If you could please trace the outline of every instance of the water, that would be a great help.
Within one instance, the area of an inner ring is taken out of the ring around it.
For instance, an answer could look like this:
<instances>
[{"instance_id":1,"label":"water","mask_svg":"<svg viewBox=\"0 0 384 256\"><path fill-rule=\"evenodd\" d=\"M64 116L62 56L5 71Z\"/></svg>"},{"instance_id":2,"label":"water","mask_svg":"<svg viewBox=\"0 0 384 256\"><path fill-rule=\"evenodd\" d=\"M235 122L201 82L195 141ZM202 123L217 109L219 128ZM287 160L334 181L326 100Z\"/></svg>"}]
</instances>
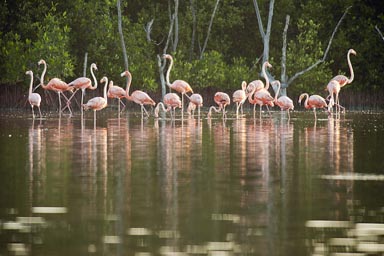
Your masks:
<instances>
[{"instance_id":1,"label":"water","mask_svg":"<svg viewBox=\"0 0 384 256\"><path fill-rule=\"evenodd\" d=\"M4 112L0 113L0 162L1 166L0 193L0 255L309 255L313 254L326 255L331 252L382 253L384 229L384 159L384 113L348 113L335 120L320 113L316 123L311 112L293 112L290 122L278 112L274 112L272 117L233 119L221 120L218 115L211 120L187 119L180 121L146 119L142 121L137 113L124 113L119 120L116 113L107 110L99 112L96 127L91 113L87 112L83 121L78 114L71 118L64 116L60 118L54 113L43 119L31 120L30 113Z\"/></svg>"}]
</instances>

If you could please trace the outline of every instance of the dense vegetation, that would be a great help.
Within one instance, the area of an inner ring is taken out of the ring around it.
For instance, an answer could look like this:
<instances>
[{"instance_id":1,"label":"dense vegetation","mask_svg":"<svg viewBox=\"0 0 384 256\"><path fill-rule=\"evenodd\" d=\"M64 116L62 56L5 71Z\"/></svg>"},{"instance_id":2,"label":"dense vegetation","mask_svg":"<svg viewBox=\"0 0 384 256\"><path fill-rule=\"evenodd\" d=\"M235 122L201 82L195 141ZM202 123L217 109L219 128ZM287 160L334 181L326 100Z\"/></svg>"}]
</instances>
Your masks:
<instances>
[{"instance_id":1,"label":"dense vegetation","mask_svg":"<svg viewBox=\"0 0 384 256\"><path fill-rule=\"evenodd\" d=\"M259 79L260 75L264 45L260 34L253 0L219 0L215 16L211 15L218 0L201 1L197 0L182 1L174 0L161 1L145 0L123 0L121 4L122 12L122 25L128 58L129 68L133 76L133 85L144 86L146 91L160 92L159 57L165 52L174 54L175 64L170 80L178 78L189 81L195 90L211 87L232 90L239 88L242 80L249 81ZM88 54L88 71L90 63L95 62L99 68L97 72L98 77L106 75L123 85L123 80L118 76L124 69L123 53L118 28L117 4L115 0L75 0L69 1L53 0L2 0L0 14L1 35L0 40L1 72L0 85L28 85L25 70L32 69L39 78L42 68L37 66L37 62L42 58L48 62L47 78L59 77L66 81L83 75L84 55ZM384 0L345 0L341 1L327 0L322 1L312 0L297 1L291 0L275 0L269 48L269 60L273 67L270 74L277 79L281 79L281 64L283 40L283 32L287 15L291 15L287 35L287 51L286 68L287 76L291 76L321 59L335 26L347 8L351 6L336 33L325 61L310 71L305 73L289 85L288 94L296 94L301 91L316 92L323 92L325 85L332 76L343 73L349 76L346 55L349 48L355 49L358 56L352 56L352 61L355 71L355 80L349 89L356 91L377 91L381 89L381 73L384 67L384 41L378 30L384 31ZM270 0L257 0L263 24L266 28ZM171 23L173 28L169 34Z\"/></svg>"}]
</instances>

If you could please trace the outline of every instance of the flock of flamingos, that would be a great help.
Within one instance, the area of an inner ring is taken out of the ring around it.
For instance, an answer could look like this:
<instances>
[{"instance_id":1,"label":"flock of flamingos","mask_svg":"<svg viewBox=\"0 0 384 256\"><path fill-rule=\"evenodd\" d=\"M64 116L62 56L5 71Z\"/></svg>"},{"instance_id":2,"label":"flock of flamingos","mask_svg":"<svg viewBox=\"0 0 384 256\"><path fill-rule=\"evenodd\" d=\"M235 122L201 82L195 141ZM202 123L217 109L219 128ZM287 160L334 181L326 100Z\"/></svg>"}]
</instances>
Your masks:
<instances>
[{"instance_id":1,"label":"flock of flamingos","mask_svg":"<svg viewBox=\"0 0 384 256\"><path fill-rule=\"evenodd\" d=\"M67 83L58 78L51 79L48 84L44 84L44 78L47 68L46 62L42 59L37 64L45 66L41 76L41 82L35 89L40 86L45 89L54 91L58 94L59 102L59 111L63 112L67 107L72 115L70 104L71 100L80 88L82 93L81 102L81 111L86 110L94 110L94 122L96 119L96 111L104 109L107 105L107 98L114 98L118 99L119 112L120 114L120 105L126 106L122 101L123 97L140 105L142 118L144 113L149 117L149 114L143 105L150 105L155 106L154 116L157 117L161 108L165 112L170 112L171 118L174 119L176 108L181 108L182 118L184 111L184 94L189 100L187 111L192 117L196 108L198 108L198 115L200 118L200 107L203 106L203 99L201 95L193 92L192 88L186 81L180 80L176 80L171 84L169 80L170 74L173 64L173 60L172 56L164 53L163 58L170 61L166 74L166 84L172 89L181 94L181 101L178 94L174 93L166 93L162 102L157 103L146 93L140 90L136 90L130 94L130 89L132 78L130 71L125 71L120 75L127 77L126 89L116 86L104 76L99 82L104 84L103 97L94 97L84 104L84 94L86 89L96 90L98 83L93 71L98 69L95 63L91 63L90 70L94 84L92 85L91 79L84 77L80 77L69 83ZM278 97L280 89L280 82L277 80L270 82L278 87L274 98L268 90L270 83L265 69L273 67L268 61L263 63L262 72L266 81L266 85L260 80L255 80L247 84L244 80L242 83L242 88L233 93L232 101L236 104L236 118L239 118L239 109L243 113L242 106L247 99L250 103L254 105L254 114L256 105L260 105L260 113L263 106L271 106L277 105L282 111L286 110L290 118L289 111L294 109L293 101L288 96L282 96ZM352 82L354 78L354 74L350 58L350 54L357 55L354 50L350 49L347 54L347 60L350 71L350 78L343 75L338 75L332 78L326 87L329 93L326 99L318 95L313 95L309 96L307 92L300 95L298 103L305 99L304 106L307 109L313 109L314 115L316 120L316 109L325 109L330 115L334 105L338 113L342 107L339 103L339 92L342 87ZM214 100L218 107L211 106L206 117L210 118L213 111L222 113L223 118L226 118L226 108L231 102L229 95L223 92L217 92L214 96ZM40 108L41 96L37 93L33 93L33 71L28 71L25 73L31 77L28 100L31 106L33 119L35 118L34 107L38 107L40 117L42 117ZM69 99L64 93L66 91L71 91L72 95ZM62 108L61 97L65 98L66 104Z\"/></svg>"}]
</instances>

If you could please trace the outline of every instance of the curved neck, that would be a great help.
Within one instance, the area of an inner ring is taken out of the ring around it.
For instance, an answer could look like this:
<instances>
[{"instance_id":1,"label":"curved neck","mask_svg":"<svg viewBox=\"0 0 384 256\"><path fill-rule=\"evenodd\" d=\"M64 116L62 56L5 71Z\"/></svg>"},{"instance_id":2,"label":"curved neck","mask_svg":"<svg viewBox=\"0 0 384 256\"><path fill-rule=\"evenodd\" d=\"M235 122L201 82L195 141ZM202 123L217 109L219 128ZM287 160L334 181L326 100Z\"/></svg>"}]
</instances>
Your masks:
<instances>
[{"instance_id":1,"label":"curved neck","mask_svg":"<svg viewBox=\"0 0 384 256\"><path fill-rule=\"evenodd\" d=\"M89 88L93 90L97 88L98 84L98 83L93 71L94 67L95 66L91 65L90 70L90 72L93 78L94 84L94 86L92 86Z\"/></svg>"},{"instance_id":2,"label":"curved neck","mask_svg":"<svg viewBox=\"0 0 384 256\"><path fill-rule=\"evenodd\" d=\"M220 112L221 110L220 106L219 108L214 107L216 106L212 106L209 108L209 112L208 115L211 116L212 109L213 110L216 112Z\"/></svg>"},{"instance_id":3,"label":"curved neck","mask_svg":"<svg viewBox=\"0 0 384 256\"><path fill-rule=\"evenodd\" d=\"M276 93L275 92L275 97L274 101L277 102L278 97L281 87L281 83L278 81L276 81L278 87Z\"/></svg>"},{"instance_id":4,"label":"curved neck","mask_svg":"<svg viewBox=\"0 0 384 256\"><path fill-rule=\"evenodd\" d=\"M309 108L308 103L309 95L310 94L306 93L304 95L305 98L304 105L305 108Z\"/></svg>"},{"instance_id":5,"label":"curved neck","mask_svg":"<svg viewBox=\"0 0 384 256\"><path fill-rule=\"evenodd\" d=\"M108 80L106 77L105 82L103 94L103 98L107 101L107 90L108 84Z\"/></svg>"},{"instance_id":6,"label":"curved neck","mask_svg":"<svg viewBox=\"0 0 384 256\"><path fill-rule=\"evenodd\" d=\"M256 88L256 86L248 95L248 100L251 104L255 104L254 93L255 95Z\"/></svg>"},{"instance_id":7,"label":"curved neck","mask_svg":"<svg viewBox=\"0 0 384 256\"><path fill-rule=\"evenodd\" d=\"M242 90L245 91L246 91L247 84L244 80L242 83Z\"/></svg>"},{"instance_id":8,"label":"curved neck","mask_svg":"<svg viewBox=\"0 0 384 256\"><path fill-rule=\"evenodd\" d=\"M168 86L171 86L169 79L171 68L172 70L173 62L173 58L170 58L170 62L166 75L166 82Z\"/></svg>"},{"instance_id":9,"label":"curved neck","mask_svg":"<svg viewBox=\"0 0 384 256\"><path fill-rule=\"evenodd\" d=\"M349 79L348 78L348 83L352 83L352 82L354 79L354 73L353 68L351 63L350 58L351 51L349 51L347 57L348 64L350 71L350 75L351 75Z\"/></svg>"},{"instance_id":10,"label":"curved neck","mask_svg":"<svg viewBox=\"0 0 384 256\"><path fill-rule=\"evenodd\" d=\"M132 76L131 74L127 72L126 74L125 74L127 78L126 85L126 95L127 99L130 99L130 97L129 93L132 80Z\"/></svg>"},{"instance_id":11,"label":"curved neck","mask_svg":"<svg viewBox=\"0 0 384 256\"><path fill-rule=\"evenodd\" d=\"M33 75L32 70L29 74L31 77L29 91L29 97L32 93L33 81Z\"/></svg>"},{"instance_id":12,"label":"curved neck","mask_svg":"<svg viewBox=\"0 0 384 256\"><path fill-rule=\"evenodd\" d=\"M158 117L159 112L160 108L161 107L164 112L167 112L167 110L162 102L159 102L156 107L154 111L155 117Z\"/></svg>"},{"instance_id":13,"label":"curved neck","mask_svg":"<svg viewBox=\"0 0 384 256\"><path fill-rule=\"evenodd\" d=\"M266 72L266 68L267 64L266 61L263 65L262 70L262 72L266 81L265 89L268 90L269 88L269 80L268 76Z\"/></svg>"},{"instance_id":14,"label":"curved neck","mask_svg":"<svg viewBox=\"0 0 384 256\"><path fill-rule=\"evenodd\" d=\"M40 79L41 80L40 84L45 90L46 86L45 84L44 86L44 78L46 73L47 67L47 65L45 61L42 63L44 64L44 68Z\"/></svg>"}]
</instances>

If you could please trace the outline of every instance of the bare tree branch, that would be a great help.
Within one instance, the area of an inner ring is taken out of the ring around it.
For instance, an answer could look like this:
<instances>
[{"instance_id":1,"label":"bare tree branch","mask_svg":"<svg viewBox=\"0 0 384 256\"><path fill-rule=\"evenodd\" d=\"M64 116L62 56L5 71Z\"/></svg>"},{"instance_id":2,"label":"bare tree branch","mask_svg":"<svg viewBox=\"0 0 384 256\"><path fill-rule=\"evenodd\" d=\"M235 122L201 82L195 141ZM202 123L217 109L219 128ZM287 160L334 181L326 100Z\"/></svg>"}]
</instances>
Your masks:
<instances>
[{"instance_id":1,"label":"bare tree branch","mask_svg":"<svg viewBox=\"0 0 384 256\"><path fill-rule=\"evenodd\" d=\"M318 65L324 62L325 61L330 48L334 37L342 21L345 17L348 11L351 7L350 5L345 11L342 16L339 20L331 36L326 49L322 58L307 68L299 72L298 72L288 80L287 85L287 87L296 79L300 76L316 67Z\"/></svg>"},{"instance_id":2,"label":"bare tree branch","mask_svg":"<svg viewBox=\"0 0 384 256\"><path fill-rule=\"evenodd\" d=\"M179 0L174 0L175 4L175 10L173 15L174 23L174 38L172 50L174 52L176 52L177 46L178 46L179 34L178 14L179 2Z\"/></svg>"},{"instance_id":3,"label":"bare tree branch","mask_svg":"<svg viewBox=\"0 0 384 256\"><path fill-rule=\"evenodd\" d=\"M203 47L200 53L200 59L202 59L207 45L211 30L213 22L216 12L217 11L220 0L217 0L213 11L211 17L210 23L209 24L207 33L204 43Z\"/></svg>"},{"instance_id":4,"label":"bare tree branch","mask_svg":"<svg viewBox=\"0 0 384 256\"><path fill-rule=\"evenodd\" d=\"M383 41L384 39L384 37L382 33L376 24L375 28L381 37Z\"/></svg>"},{"instance_id":5,"label":"bare tree branch","mask_svg":"<svg viewBox=\"0 0 384 256\"><path fill-rule=\"evenodd\" d=\"M254 5L257 18L259 26L259 30L262 38L263 40L265 36L264 28L263 26L261 17L259 8L257 2L257 0L253 0Z\"/></svg>"},{"instance_id":6,"label":"bare tree branch","mask_svg":"<svg viewBox=\"0 0 384 256\"><path fill-rule=\"evenodd\" d=\"M122 49L123 53L124 61L125 70L128 70L129 65L128 64L128 59L126 49L123 32L122 29L122 25L121 8L121 1L119 0L117 0L118 18L118 29L121 41Z\"/></svg>"},{"instance_id":7,"label":"bare tree branch","mask_svg":"<svg viewBox=\"0 0 384 256\"><path fill-rule=\"evenodd\" d=\"M285 84L287 79L286 72L286 60L287 42L287 33L290 20L290 15L286 15L286 19L285 26L283 32L283 45L282 50L281 69L281 80L282 88L285 88L286 86ZM282 95L285 95L285 89L283 93L282 91Z\"/></svg>"},{"instance_id":8,"label":"bare tree branch","mask_svg":"<svg viewBox=\"0 0 384 256\"><path fill-rule=\"evenodd\" d=\"M158 54L157 56L160 78L162 93L162 99L166 93L166 81L164 75L164 70L166 65L166 61ZM163 53L164 55L167 51L169 45L170 39L171 41L172 36L174 21L174 15L172 15L167 38L163 51Z\"/></svg>"},{"instance_id":9,"label":"bare tree branch","mask_svg":"<svg viewBox=\"0 0 384 256\"><path fill-rule=\"evenodd\" d=\"M154 20L153 18L152 20L147 23L144 29L146 33L147 42L151 42L152 41L151 36L152 27Z\"/></svg>"},{"instance_id":10,"label":"bare tree branch","mask_svg":"<svg viewBox=\"0 0 384 256\"><path fill-rule=\"evenodd\" d=\"M190 61L192 60L194 51L194 47L196 34L196 26L197 20L196 15L195 4L194 0L190 0L191 11L192 17L192 31L191 40L190 55L189 57Z\"/></svg>"}]
</instances>

